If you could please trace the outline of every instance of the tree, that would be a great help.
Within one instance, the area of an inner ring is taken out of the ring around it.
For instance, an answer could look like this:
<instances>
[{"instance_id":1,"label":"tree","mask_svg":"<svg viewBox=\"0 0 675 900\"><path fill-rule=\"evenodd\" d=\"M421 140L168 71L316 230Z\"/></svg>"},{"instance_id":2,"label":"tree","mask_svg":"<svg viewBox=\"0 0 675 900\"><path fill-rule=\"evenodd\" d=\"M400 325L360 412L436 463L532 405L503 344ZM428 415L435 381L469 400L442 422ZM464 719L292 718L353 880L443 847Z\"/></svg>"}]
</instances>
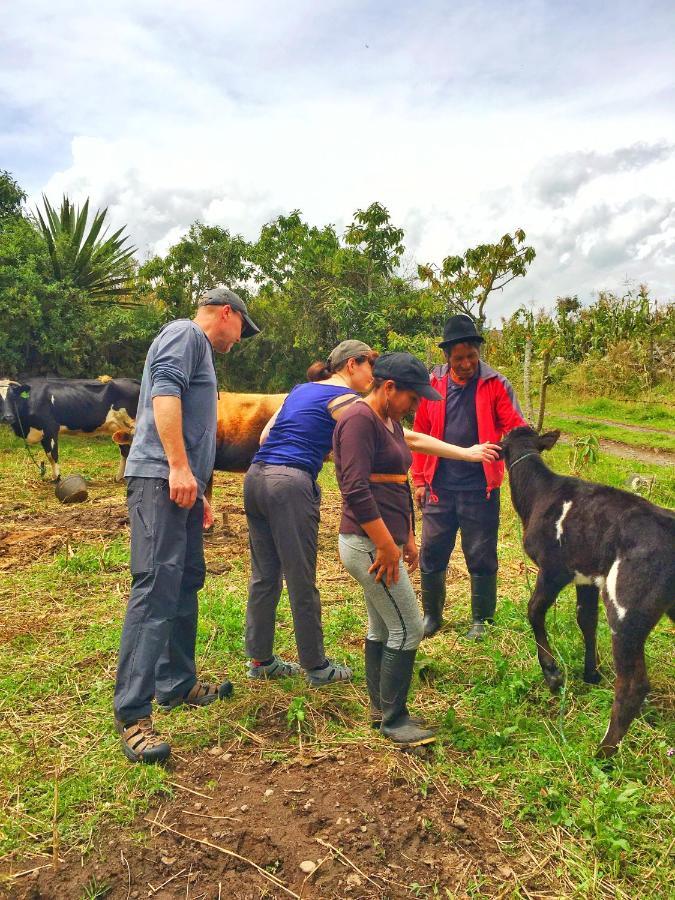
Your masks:
<instances>
[{"instance_id":1,"label":"tree","mask_svg":"<svg viewBox=\"0 0 675 900\"><path fill-rule=\"evenodd\" d=\"M21 215L21 206L26 197L25 193L10 173L5 170L0 170L0 229L4 220Z\"/></svg>"},{"instance_id":2,"label":"tree","mask_svg":"<svg viewBox=\"0 0 675 900\"><path fill-rule=\"evenodd\" d=\"M404 231L393 226L390 221L388 210L378 202L374 202L365 210L357 210L354 216L354 221L347 228L345 234L345 242L348 247L352 247L359 251L366 264L366 290L368 298L372 294L374 276L386 277L392 274L399 262L404 251L403 241Z\"/></svg>"},{"instance_id":3,"label":"tree","mask_svg":"<svg viewBox=\"0 0 675 900\"><path fill-rule=\"evenodd\" d=\"M37 225L47 246L54 279L59 282L70 283L76 288L85 291L93 301L110 302L131 294L133 269L132 258L136 248L128 244L129 238L123 235L124 227L119 229L106 239L107 229L103 230L108 208L97 211L88 230L89 199L81 209L76 208L64 194L58 214L43 194L44 216L40 210L36 209Z\"/></svg>"},{"instance_id":4,"label":"tree","mask_svg":"<svg viewBox=\"0 0 675 900\"><path fill-rule=\"evenodd\" d=\"M442 296L446 304L448 314L464 313L474 318L479 329L483 327L487 318L485 308L490 294L494 291L501 290L512 281L525 275L536 254L534 248L524 244L526 236L522 229L517 229L513 235L505 234L496 244L482 244L467 250L463 256L447 256L439 269L433 263L418 267L418 274L421 280L429 284L432 290Z\"/></svg>"},{"instance_id":5,"label":"tree","mask_svg":"<svg viewBox=\"0 0 675 900\"><path fill-rule=\"evenodd\" d=\"M219 285L224 285L245 293L245 284L253 269L249 260L250 246L241 235L231 235L227 229L195 222L182 239L172 246L165 257L153 257L138 270L142 293L152 293L165 307L169 317L191 317L194 313L198 299L203 292Z\"/></svg>"}]
</instances>

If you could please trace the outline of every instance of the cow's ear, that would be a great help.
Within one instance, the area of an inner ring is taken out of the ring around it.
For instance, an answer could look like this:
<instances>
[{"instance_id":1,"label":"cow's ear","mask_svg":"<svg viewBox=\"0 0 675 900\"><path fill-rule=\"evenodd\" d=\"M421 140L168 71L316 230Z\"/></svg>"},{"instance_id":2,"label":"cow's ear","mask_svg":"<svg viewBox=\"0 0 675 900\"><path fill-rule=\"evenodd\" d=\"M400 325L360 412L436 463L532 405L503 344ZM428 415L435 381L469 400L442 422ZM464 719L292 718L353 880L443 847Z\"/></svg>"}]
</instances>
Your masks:
<instances>
[{"instance_id":1,"label":"cow's ear","mask_svg":"<svg viewBox=\"0 0 675 900\"><path fill-rule=\"evenodd\" d=\"M19 396L24 399L28 399L30 394L31 389L30 385L26 384L21 384L19 387Z\"/></svg>"},{"instance_id":2,"label":"cow's ear","mask_svg":"<svg viewBox=\"0 0 675 900\"><path fill-rule=\"evenodd\" d=\"M554 431L548 432L538 437L538 448L540 451L549 450L555 445L559 438L561 433L559 429Z\"/></svg>"}]
</instances>

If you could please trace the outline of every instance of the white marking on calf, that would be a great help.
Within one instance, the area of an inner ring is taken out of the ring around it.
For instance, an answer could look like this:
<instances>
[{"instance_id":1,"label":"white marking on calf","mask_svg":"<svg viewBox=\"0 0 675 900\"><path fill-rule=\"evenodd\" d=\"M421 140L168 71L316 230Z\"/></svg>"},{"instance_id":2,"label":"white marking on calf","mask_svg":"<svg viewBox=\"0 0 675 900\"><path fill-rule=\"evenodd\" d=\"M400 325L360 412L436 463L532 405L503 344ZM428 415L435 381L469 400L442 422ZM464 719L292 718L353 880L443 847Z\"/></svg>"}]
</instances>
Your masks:
<instances>
[{"instance_id":1,"label":"white marking on calf","mask_svg":"<svg viewBox=\"0 0 675 900\"><path fill-rule=\"evenodd\" d=\"M603 575L595 576L587 575L575 570L573 581L574 585L594 585L601 589L604 587L605 579Z\"/></svg>"},{"instance_id":2,"label":"white marking on calf","mask_svg":"<svg viewBox=\"0 0 675 900\"><path fill-rule=\"evenodd\" d=\"M52 405L55 404L55 399L53 393L51 396L51 401Z\"/></svg>"},{"instance_id":3,"label":"white marking on calf","mask_svg":"<svg viewBox=\"0 0 675 900\"><path fill-rule=\"evenodd\" d=\"M562 510L561 514L556 523L556 537L559 543L561 542L563 531L563 522L569 511L572 506L572 501L564 501L562 505Z\"/></svg>"},{"instance_id":4,"label":"white marking on calf","mask_svg":"<svg viewBox=\"0 0 675 900\"><path fill-rule=\"evenodd\" d=\"M28 434L26 437L26 442L29 444L34 444L38 443L42 440L44 436L44 432L42 430L30 427Z\"/></svg>"},{"instance_id":5,"label":"white marking on calf","mask_svg":"<svg viewBox=\"0 0 675 900\"><path fill-rule=\"evenodd\" d=\"M619 604L617 594L617 582L620 559L617 557L610 569L606 581L606 588L608 596L617 614L619 621L623 620L627 612L626 608Z\"/></svg>"}]
</instances>

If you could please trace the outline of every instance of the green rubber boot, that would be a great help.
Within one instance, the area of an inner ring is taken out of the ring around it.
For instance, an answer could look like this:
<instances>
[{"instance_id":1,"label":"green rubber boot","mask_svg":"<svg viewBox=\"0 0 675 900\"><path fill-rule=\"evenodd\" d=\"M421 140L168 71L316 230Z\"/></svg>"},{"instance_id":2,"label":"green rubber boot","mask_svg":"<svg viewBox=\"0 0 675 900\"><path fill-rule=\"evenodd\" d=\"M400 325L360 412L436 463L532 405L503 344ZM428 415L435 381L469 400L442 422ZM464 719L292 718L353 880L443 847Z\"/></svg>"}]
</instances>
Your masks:
<instances>
[{"instance_id":1,"label":"green rubber boot","mask_svg":"<svg viewBox=\"0 0 675 900\"><path fill-rule=\"evenodd\" d=\"M472 624L466 636L468 640L479 640L484 637L487 631L486 623L493 624L496 605L497 574L484 576L480 575L471 575L471 590Z\"/></svg>"},{"instance_id":2,"label":"green rubber boot","mask_svg":"<svg viewBox=\"0 0 675 900\"><path fill-rule=\"evenodd\" d=\"M432 573L421 573L422 604L424 613L423 625L425 638L433 635L440 629L443 623L442 614L446 597L446 570Z\"/></svg>"}]
</instances>

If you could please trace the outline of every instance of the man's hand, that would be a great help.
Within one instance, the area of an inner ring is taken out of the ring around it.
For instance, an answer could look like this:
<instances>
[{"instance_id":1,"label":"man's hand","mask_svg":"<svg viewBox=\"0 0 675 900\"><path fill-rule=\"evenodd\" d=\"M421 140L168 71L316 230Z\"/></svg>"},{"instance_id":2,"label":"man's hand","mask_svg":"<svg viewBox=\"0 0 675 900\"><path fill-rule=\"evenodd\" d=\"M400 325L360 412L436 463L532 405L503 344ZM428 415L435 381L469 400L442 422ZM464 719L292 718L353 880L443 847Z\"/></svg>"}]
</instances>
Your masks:
<instances>
[{"instance_id":1,"label":"man's hand","mask_svg":"<svg viewBox=\"0 0 675 900\"><path fill-rule=\"evenodd\" d=\"M210 503L205 496L203 499L203 530L210 530L213 526L215 521Z\"/></svg>"},{"instance_id":2,"label":"man's hand","mask_svg":"<svg viewBox=\"0 0 675 900\"><path fill-rule=\"evenodd\" d=\"M170 467L169 478L170 499L182 508L189 509L194 505L197 497L197 483L188 465L180 467Z\"/></svg>"},{"instance_id":3,"label":"man's hand","mask_svg":"<svg viewBox=\"0 0 675 900\"><path fill-rule=\"evenodd\" d=\"M417 507L421 510L424 506L426 497L426 486L421 486L416 488L415 489L414 494Z\"/></svg>"},{"instance_id":4,"label":"man's hand","mask_svg":"<svg viewBox=\"0 0 675 900\"><path fill-rule=\"evenodd\" d=\"M409 536L408 541L404 547L403 552L403 559L407 566L408 572L410 574L415 571L418 565L419 554L413 533L411 532Z\"/></svg>"},{"instance_id":5,"label":"man's hand","mask_svg":"<svg viewBox=\"0 0 675 900\"><path fill-rule=\"evenodd\" d=\"M367 572L371 573L375 573L375 580L378 581L384 580L387 585L398 582L399 578L399 565L401 557L401 552L398 546L392 541L380 547L377 548L375 560Z\"/></svg>"}]
</instances>

